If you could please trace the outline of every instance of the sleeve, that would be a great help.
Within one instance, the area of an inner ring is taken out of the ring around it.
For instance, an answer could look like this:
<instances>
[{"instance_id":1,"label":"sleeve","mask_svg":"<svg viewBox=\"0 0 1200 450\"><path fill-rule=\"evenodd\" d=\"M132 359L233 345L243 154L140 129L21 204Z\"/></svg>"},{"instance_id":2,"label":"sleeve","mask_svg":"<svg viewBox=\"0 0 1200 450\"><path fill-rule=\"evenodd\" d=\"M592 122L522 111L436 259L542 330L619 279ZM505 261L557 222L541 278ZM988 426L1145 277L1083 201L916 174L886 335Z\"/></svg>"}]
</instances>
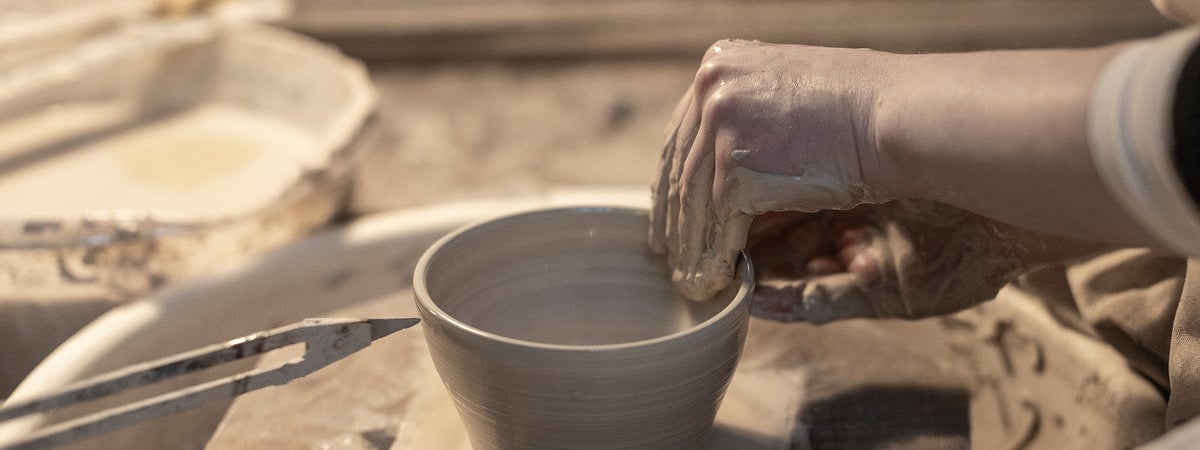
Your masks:
<instances>
[{"instance_id":1,"label":"sleeve","mask_svg":"<svg viewBox=\"0 0 1200 450\"><path fill-rule=\"evenodd\" d=\"M1200 22L1200 0L1152 0L1153 5L1165 16L1181 24L1191 24Z\"/></svg>"},{"instance_id":2,"label":"sleeve","mask_svg":"<svg viewBox=\"0 0 1200 450\"><path fill-rule=\"evenodd\" d=\"M1088 139L1093 162L1105 185L1124 208L1140 223L1163 243L1182 255L1200 256L1200 150L1197 146L1200 136L1196 85L1200 70L1195 53L1200 39L1200 28L1193 27L1170 33L1161 37L1136 43L1118 53L1105 67L1095 87L1088 112Z\"/></svg>"},{"instance_id":3,"label":"sleeve","mask_svg":"<svg viewBox=\"0 0 1200 450\"><path fill-rule=\"evenodd\" d=\"M1191 198L1195 203L1200 204L1200 48L1192 51L1181 69L1177 85L1172 120L1174 143L1174 161L1180 176Z\"/></svg>"}]
</instances>

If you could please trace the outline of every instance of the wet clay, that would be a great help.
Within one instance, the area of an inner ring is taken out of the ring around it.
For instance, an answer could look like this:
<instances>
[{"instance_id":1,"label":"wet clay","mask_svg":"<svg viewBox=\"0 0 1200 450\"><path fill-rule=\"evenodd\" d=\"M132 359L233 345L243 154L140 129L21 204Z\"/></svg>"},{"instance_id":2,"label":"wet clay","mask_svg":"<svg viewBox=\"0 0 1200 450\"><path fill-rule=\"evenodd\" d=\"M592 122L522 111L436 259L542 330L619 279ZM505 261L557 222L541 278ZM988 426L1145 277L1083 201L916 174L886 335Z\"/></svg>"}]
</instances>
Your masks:
<instances>
[{"instance_id":1,"label":"wet clay","mask_svg":"<svg viewBox=\"0 0 1200 450\"><path fill-rule=\"evenodd\" d=\"M122 128L106 117L129 110L101 105L62 105L49 113L8 124L0 130L0 135L11 135L0 142L0 155L11 155L31 147L41 154L0 179L0 200L10 209L33 215L73 214L83 211L130 209L177 212L191 216L223 216L247 213L277 197L296 178L304 166L318 160L319 147L313 134L285 120L215 104L190 109L134 128ZM99 138L77 143L63 137L62 123L88 123Z\"/></svg>"},{"instance_id":2,"label":"wet clay","mask_svg":"<svg viewBox=\"0 0 1200 450\"><path fill-rule=\"evenodd\" d=\"M683 261L671 261L675 264L673 277L686 297L695 300L706 300L729 284L738 252L744 249L750 223L754 215L775 211L792 211L813 212L830 209L849 209L862 203L873 203L877 197L869 192L861 182L847 182L842 178L811 169L804 170L801 175L788 175L764 173L741 167L735 167L726 181L726 204L713 206L716 212L715 216L692 211L694 217L728 218L722 223L703 223L708 236L702 256L682 251ZM696 180L702 184L710 180ZM700 258L691 261L685 258Z\"/></svg>"},{"instance_id":3,"label":"wet clay","mask_svg":"<svg viewBox=\"0 0 1200 450\"><path fill-rule=\"evenodd\" d=\"M635 234L632 239L628 227L606 220L599 222L582 214L552 228L530 230L530 224L498 224L478 233L463 236L447 246L430 267L429 293L448 314L468 325L505 337L550 344L585 345L617 344L655 338L685 330L712 318L730 303L731 295L709 302L699 303L686 300L672 286L667 266L663 258L648 251Z\"/></svg>"},{"instance_id":4,"label":"wet clay","mask_svg":"<svg viewBox=\"0 0 1200 450\"><path fill-rule=\"evenodd\" d=\"M715 415L739 358L749 319L747 300L751 293L749 263L741 263L738 282L709 302L693 303L675 294L665 262L649 250L644 240L649 217L635 210L604 208L569 208L518 214L463 229L434 244L415 267L414 290L434 365L452 396L476 450L540 448L617 449L703 448L707 444Z\"/></svg>"},{"instance_id":5,"label":"wet clay","mask_svg":"<svg viewBox=\"0 0 1200 450\"><path fill-rule=\"evenodd\" d=\"M884 205L866 206L851 212L832 212L828 217L836 219L837 214L859 214L865 222L856 228L865 237L858 257L876 269L843 271L823 276L808 276L802 273L794 273L772 282L762 283L754 309L759 316L777 320L819 323L852 318L896 318L915 319L956 312L992 298L1006 282L1019 272L1023 257L1006 250L997 235L1003 226L959 209L930 202L896 201ZM827 230L813 230L818 241ZM770 249L785 253L789 249Z\"/></svg>"},{"instance_id":6,"label":"wet clay","mask_svg":"<svg viewBox=\"0 0 1200 450\"><path fill-rule=\"evenodd\" d=\"M783 175L758 172L744 167L737 167L732 170L736 184L732 190L731 200L739 213L754 215L772 211L792 211L813 212L830 209L848 209L863 203L875 203L874 198L861 182L848 182L844 178L823 173L815 169L806 169L802 175Z\"/></svg>"}]
</instances>

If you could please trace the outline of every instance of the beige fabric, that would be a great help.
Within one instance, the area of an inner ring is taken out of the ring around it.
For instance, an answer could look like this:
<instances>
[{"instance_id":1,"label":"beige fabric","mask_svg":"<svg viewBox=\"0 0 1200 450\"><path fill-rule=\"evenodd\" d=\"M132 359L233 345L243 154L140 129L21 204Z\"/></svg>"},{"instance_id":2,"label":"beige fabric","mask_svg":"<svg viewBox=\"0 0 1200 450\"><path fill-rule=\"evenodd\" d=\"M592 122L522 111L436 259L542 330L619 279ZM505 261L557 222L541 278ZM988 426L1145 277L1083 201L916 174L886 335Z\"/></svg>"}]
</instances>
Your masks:
<instances>
[{"instance_id":1,"label":"beige fabric","mask_svg":"<svg viewBox=\"0 0 1200 450\"><path fill-rule=\"evenodd\" d=\"M1172 327L1182 290L1186 260L1175 256L1160 254L1144 249L1132 249L1108 253L1068 267L1066 277L1081 316L1101 338L1112 345L1128 359L1131 365L1165 391L1169 385L1167 367L1170 352Z\"/></svg>"},{"instance_id":2,"label":"beige fabric","mask_svg":"<svg viewBox=\"0 0 1200 450\"><path fill-rule=\"evenodd\" d=\"M1025 275L1020 280L1021 287L1040 297L1064 324L1105 341L1126 357L1132 367L1157 385L1167 398L1166 426L1170 428L1200 414L1200 259L1190 260L1145 249L1129 249L1108 253L1064 267L1052 267Z\"/></svg>"},{"instance_id":3,"label":"beige fabric","mask_svg":"<svg viewBox=\"0 0 1200 450\"><path fill-rule=\"evenodd\" d=\"M1200 414L1200 260L1192 259L1187 262L1186 275L1178 310L1174 318L1170 344L1169 371L1171 392L1168 403L1167 416L1168 427L1177 425Z\"/></svg>"}]
</instances>

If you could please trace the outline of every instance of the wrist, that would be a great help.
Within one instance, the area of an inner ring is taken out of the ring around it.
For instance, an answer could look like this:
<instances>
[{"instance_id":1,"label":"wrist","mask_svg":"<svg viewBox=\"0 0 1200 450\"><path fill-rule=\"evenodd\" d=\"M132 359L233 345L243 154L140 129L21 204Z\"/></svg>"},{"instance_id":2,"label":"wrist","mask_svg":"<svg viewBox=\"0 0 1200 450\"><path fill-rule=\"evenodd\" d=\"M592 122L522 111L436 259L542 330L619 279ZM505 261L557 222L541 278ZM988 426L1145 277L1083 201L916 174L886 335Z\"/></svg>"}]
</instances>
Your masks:
<instances>
[{"instance_id":1,"label":"wrist","mask_svg":"<svg viewBox=\"0 0 1200 450\"><path fill-rule=\"evenodd\" d=\"M841 49L848 53L844 67L848 67L850 76L858 79L856 85L858 100L851 112L856 134L856 156L865 198L868 203L880 203L896 199L911 197L912 189L905 176L907 169L901 164L905 158L895 139L899 125L895 111L896 98L895 73L903 55L863 49Z\"/></svg>"},{"instance_id":2,"label":"wrist","mask_svg":"<svg viewBox=\"0 0 1200 450\"><path fill-rule=\"evenodd\" d=\"M879 75L874 81L874 97L868 118L871 150L868 157L861 158L864 182L885 200L905 198L935 200L928 189L923 188L922 178L938 176L919 170L920 163L913 163L919 152L914 152L914 143L911 138L914 124L905 122L905 112L913 99L906 95L903 80L914 71L909 56L878 52ZM913 176L921 172L922 176Z\"/></svg>"},{"instance_id":3,"label":"wrist","mask_svg":"<svg viewBox=\"0 0 1200 450\"><path fill-rule=\"evenodd\" d=\"M1088 103L1102 68L1122 47L1111 46L1089 49L1028 50L894 56L888 66L888 78L881 89L875 115L879 151L889 165L896 197L937 201L1030 230L1127 245L1150 245L1155 242L1109 193L1093 165L1088 143Z\"/></svg>"}]
</instances>

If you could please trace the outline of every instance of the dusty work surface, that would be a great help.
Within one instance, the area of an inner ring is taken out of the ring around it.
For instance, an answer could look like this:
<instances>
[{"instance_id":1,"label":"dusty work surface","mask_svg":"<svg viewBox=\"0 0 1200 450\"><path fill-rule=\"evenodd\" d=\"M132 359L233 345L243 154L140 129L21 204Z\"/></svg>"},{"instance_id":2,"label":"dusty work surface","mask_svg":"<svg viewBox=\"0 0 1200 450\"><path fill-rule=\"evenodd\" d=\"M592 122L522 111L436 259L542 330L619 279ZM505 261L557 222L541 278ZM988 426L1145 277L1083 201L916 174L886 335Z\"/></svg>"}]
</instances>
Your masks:
<instances>
[{"instance_id":1,"label":"dusty work surface","mask_svg":"<svg viewBox=\"0 0 1200 450\"><path fill-rule=\"evenodd\" d=\"M712 449L750 449L791 448L794 433L807 442L806 425L795 422L801 406L815 403L814 419L823 420L840 398L820 398L823 394L870 379L895 386L894 395L917 401L916 410L893 407L871 416L885 433L904 433L938 441L966 442L968 406L964 380L954 367L942 367L930 355L946 353L946 345L910 347L894 341L885 360L870 355L878 349L856 348L860 344L877 346L890 327L907 334L937 325L892 323L881 328L864 323L850 324L816 335L811 327L791 327L756 321L748 338L745 355L720 411ZM419 326L389 338L329 368L286 387L249 394L234 404L210 445L209 449L319 447L358 449L470 449L457 415L434 370ZM363 317L416 316L410 291L403 291L336 312L338 316ZM779 339L825 343L867 330L865 338L839 348L849 357L836 358L830 345L780 346ZM858 366L842 377L805 380L810 369L827 365L819 370L837 370L829 364ZM864 443L884 436L862 432L854 442ZM881 371L880 362L892 367ZM887 363L904 360L902 365ZM920 339L927 345L935 341Z\"/></svg>"},{"instance_id":2,"label":"dusty work surface","mask_svg":"<svg viewBox=\"0 0 1200 450\"><path fill-rule=\"evenodd\" d=\"M1156 434L1162 406L1157 394L1097 342L1067 333L1031 300L1012 291L1010 296L984 308L941 319L918 321L851 321L818 327L753 320L741 363L719 412L712 449L862 449L1069 448L1106 449L1127 448ZM209 449L337 448L344 449L469 449L461 423L434 370L419 326L380 341L343 361L286 386L261 390L237 399L209 444ZM405 290L333 312L340 317L415 317L411 291ZM278 363L287 356L273 355L259 365Z\"/></svg>"},{"instance_id":3,"label":"dusty work surface","mask_svg":"<svg viewBox=\"0 0 1200 450\"><path fill-rule=\"evenodd\" d=\"M945 318L914 322L851 321L821 326L753 321L744 354L720 416L718 439L727 448L963 448L969 438L972 448L1125 449L1162 433L1163 397L1129 367L1116 351L1091 337L1072 331L1021 290L1007 289L1000 300ZM330 316L412 316L415 312L409 287L414 263L429 243L451 229L485 215L542 204L522 202L466 202L365 218L296 244L223 277L119 309L71 343L70 357L42 375L75 377L163 355L309 317ZM293 384L254 392L235 401L231 409L195 410L140 425L84 444L89 448L191 448L211 440L211 448L445 448L452 449L462 441L460 424L434 374L419 326L379 341L364 351ZM644 198L635 192L611 190L607 198ZM570 204L595 203L577 196ZM223 425L211 439L214 428L223 418ZM171 439L176 445L153 445Z\"/></svg>"}]
</instances>

